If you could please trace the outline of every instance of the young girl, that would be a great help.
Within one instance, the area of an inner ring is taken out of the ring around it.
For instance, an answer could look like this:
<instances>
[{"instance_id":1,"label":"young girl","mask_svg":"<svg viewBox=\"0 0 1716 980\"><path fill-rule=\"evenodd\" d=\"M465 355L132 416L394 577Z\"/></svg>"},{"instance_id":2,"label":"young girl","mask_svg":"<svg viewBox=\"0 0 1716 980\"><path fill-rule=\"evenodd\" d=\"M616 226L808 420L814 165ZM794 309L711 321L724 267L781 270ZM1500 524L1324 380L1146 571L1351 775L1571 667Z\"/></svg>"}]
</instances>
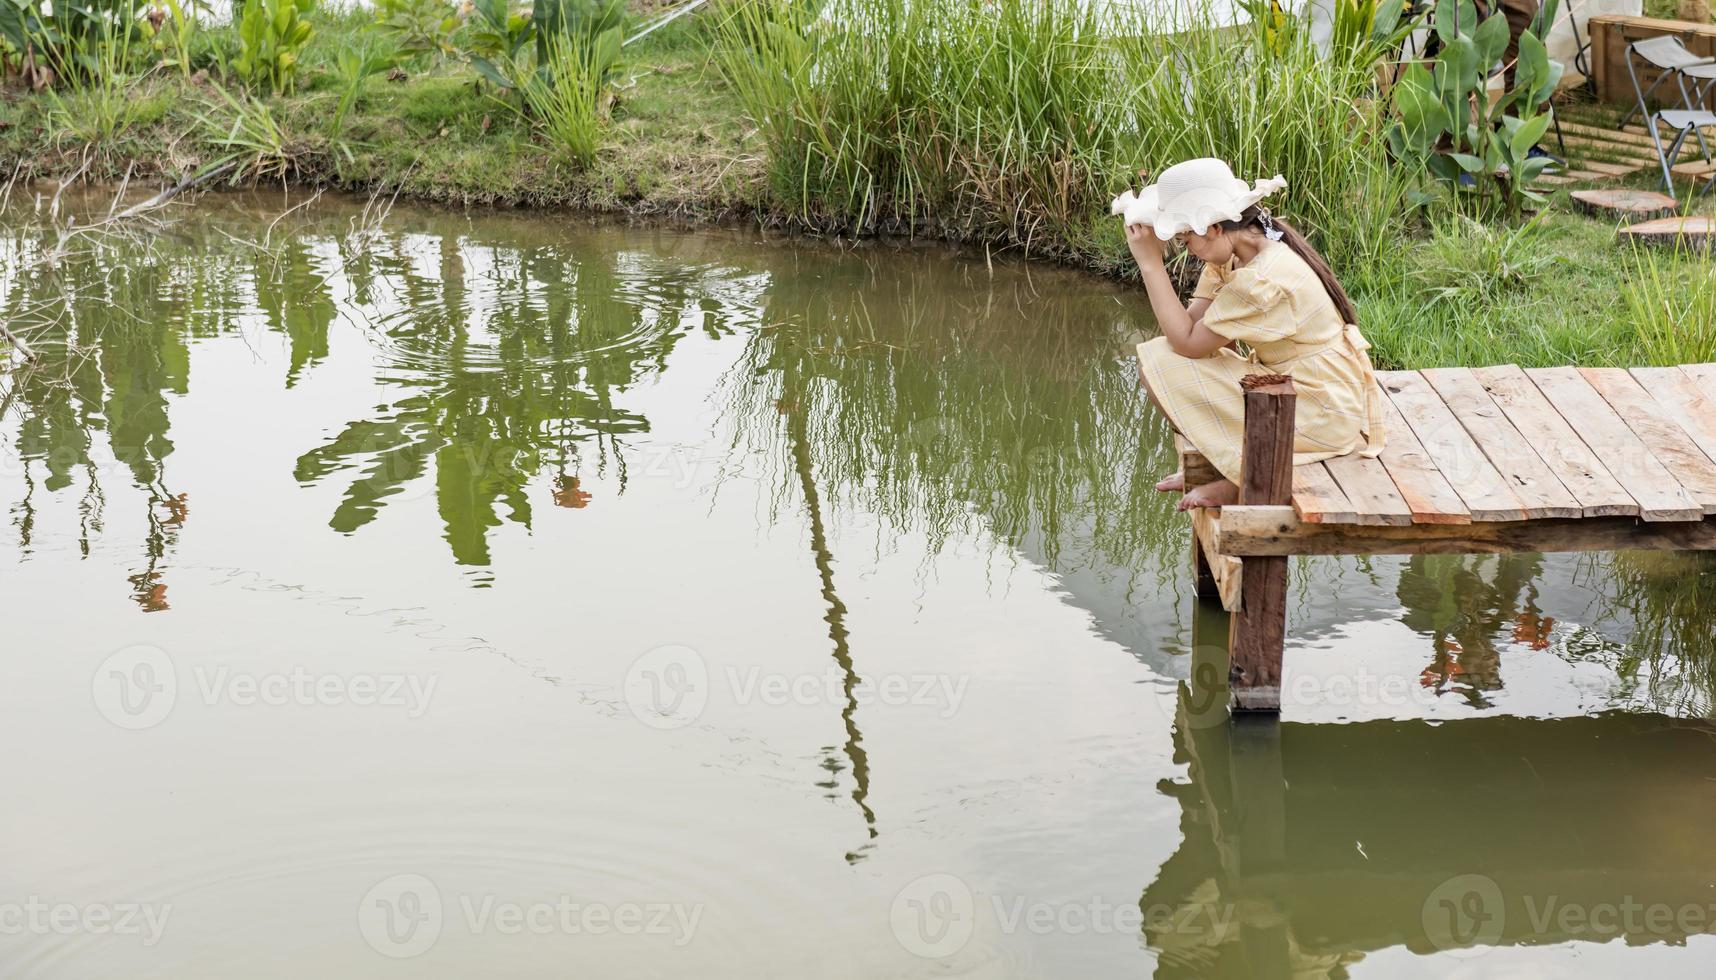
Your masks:
<instances>
[{"instance_id":1,"label":"young girl","mask_svg":"<svg viewBox=\"0 0 1716 980\"><path fill-rule=\"evenodd\" d=\"M1129 191L1114 202L1114 212L1124 215L1128 243L1141 272L1162 335L1139 346L1141 378L1151 398L1180 433L1207 458L1225 479L1190 489L1179 503L1179 510L1237 503L1243 439L1243 394L1239 381L1248 374L1290 374L1297 390L1295 461L1296 465L1357 451L1374 457L1384 445L1380 397L1352 303L1321 255L1295 230L1259 206L1258 200L1286 186L1280 176L1248 186L1220 159L1187 160L1163 171L1157 183L1134 197ZM1189 305L1182 306L1163 264L1164 242L1178 240L1205 264ZM1184 476L1178 472L1157 483L1158 491L1186 491Z\"/></svg>"}]
</instances>

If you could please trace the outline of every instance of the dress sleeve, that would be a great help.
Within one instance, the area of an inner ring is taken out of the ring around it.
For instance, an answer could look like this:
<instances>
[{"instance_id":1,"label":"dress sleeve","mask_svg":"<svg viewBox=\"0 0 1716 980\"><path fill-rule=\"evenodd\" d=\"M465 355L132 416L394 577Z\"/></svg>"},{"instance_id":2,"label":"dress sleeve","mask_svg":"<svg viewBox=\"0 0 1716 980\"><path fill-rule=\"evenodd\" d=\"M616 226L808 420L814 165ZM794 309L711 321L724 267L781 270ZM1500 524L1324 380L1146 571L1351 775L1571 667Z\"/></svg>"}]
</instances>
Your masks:
<instances>
[{"instance_id":1,"label":"dress sleeve","mask_svg":"<svg viewBox=\"0 0 1716 980\"><path fill-rule=\"evenodd\" d=\"M1217 295L1203 317L1203 325L1221 336L1253 345L1278 341L1291 336L1297 331L1286 290L1271 278L1251 268L1241 268L1234 273Z\"/></svg>"},{"instance_id":2,"label":"dress sleeve","mask_svg":"<svg viewBox=\"0 0 1716 980\"><path fill-rule=\"evenodd\" d=\"M1205 264L1193 290L1192 300L1212 300L1225 283L1218 268L1209 264Z\"/></svg>"}]
</instances>

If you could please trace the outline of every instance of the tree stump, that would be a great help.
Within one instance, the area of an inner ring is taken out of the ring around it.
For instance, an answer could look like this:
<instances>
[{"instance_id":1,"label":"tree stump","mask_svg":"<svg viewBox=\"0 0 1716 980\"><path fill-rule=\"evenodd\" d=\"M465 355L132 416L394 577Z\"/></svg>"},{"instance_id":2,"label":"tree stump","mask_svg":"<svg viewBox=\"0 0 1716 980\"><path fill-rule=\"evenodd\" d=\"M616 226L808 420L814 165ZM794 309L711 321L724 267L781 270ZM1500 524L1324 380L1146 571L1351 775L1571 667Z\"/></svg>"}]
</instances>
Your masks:
<instances>
[{"instance_id":1,"label":"tree stump","mask_svg":"<svg viewBox=\"0 0 1716 980\"><path fill-rule=\"evenodd\" d=\"M1677 214L1678 205L1675 199L1659 192L1635 189L1605 188L1572 191L1570 195L1576 209L1584 213L1599 217L1611 217L1629 220L1647 220Z\"/></svg>"},{"instance_id":2,"label":"tree stump","mask_svg":"<svg viewBox=\"0 0 1716 980\"><path fill-rule=\"evenodd\" d=\"M1682 217L1666 217L1624 226L1617 231L1617 241L1650 245L1679 247L1694 251L1706 251L1709 247L1711 236L1716 230L1716 220L1705 215Z\"/></svg>"}]
</instances>

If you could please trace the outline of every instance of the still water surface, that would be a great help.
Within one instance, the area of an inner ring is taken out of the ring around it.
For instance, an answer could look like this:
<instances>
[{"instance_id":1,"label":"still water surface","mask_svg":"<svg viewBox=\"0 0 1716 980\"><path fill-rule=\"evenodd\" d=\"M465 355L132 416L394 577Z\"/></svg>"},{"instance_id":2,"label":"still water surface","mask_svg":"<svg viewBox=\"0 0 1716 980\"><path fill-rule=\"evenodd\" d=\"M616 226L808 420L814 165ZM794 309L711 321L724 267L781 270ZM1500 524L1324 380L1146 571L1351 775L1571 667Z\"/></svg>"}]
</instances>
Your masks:
<instances>
[{"instance_id":1,"label":"still water surface","mask_svg":"<svg viewBox=\"0 0 1716 980\"><path fill-rule=\"evenodd\" d=\"M1716 726L1709 723L1716 563L1692 554L1309 560L1294 565L1285 718L1279 730L1231 729L1207 711L1225 624L1186 590L1187 527L1148 486L1171 466L1166 429L1140 402L1129 352L1150 327L1142 294L1080 276L928 248L841 248L744 232L621 229L568 218L399 209L373 227L357 202L208 198L143 245L96 251L8 284L7 316L57 319L38 369L0 374L3 642L0 977L1437 977L1708 976L1716 964ZM22 214L4 237L14 262L37 247Z\"/></svg>"}]
</instances>

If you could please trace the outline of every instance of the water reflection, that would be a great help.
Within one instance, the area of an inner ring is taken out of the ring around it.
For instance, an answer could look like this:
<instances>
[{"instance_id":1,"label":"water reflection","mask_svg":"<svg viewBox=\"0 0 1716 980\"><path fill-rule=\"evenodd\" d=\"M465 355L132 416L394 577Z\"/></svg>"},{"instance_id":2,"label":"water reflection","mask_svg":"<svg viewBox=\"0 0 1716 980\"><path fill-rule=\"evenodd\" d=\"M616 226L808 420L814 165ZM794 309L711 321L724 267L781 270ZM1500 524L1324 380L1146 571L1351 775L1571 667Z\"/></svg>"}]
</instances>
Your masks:
<instances>
[{"instance_id":1,"label":"water reflection","mask_svg":"<svg viewBox=\"0 0 1716 980\"><path fill-rule=\"evenodd\" d=\"M1553 719L1490 716L1443 724L1413 720L1334 725L1207 724L1206 706L1226 693L1206 686L1225 672L1204 669L1197 684L1182 685L1175 756L1187 765L1186 778L1161 786L1180 805L1183 843L1141 895L1146 939L1159 954L1156 977L1347 977L1366 957L1399 946L1417 955L1452 953L1475 963L1490 947L1580 942L1677 945L1716 928L1715 842L1684 818L1716 804L1716 723L1642 712Z\"/></svg>"},{"instance_id":2,"label":"water reflection","mask_svg":"<svg viewBox=\"0 0 1716 980\"><path fill-rule=\"evenodd\" d=\"M388 584L455 622L460 636L511 631L506 671L552 659L557 686L538 697L544 717L607 725L554 698L578 690L594 705L639 652L640 632L708 639L710 661L786 673L833 670L833 694L797 716L727 704L708 749L687 740L647 757L607 729L569 747L630 792L687 744L703 776L750 792L762 770L816 807L786 832L747 811L758 837L794 838L848 876L817 888L909 879L965 855L1001 853L993 878L1054 882L1069 894L1138 843L1090 814L1153 752L1184 838L1141 896L1160 976L1339 976L1449 941L1425 925L1424 910L1457 912L1482 949L1603 937L1560 927L1522 930L1548 894L1593 906L1625 896L1675 904L1714 863L1704 840L1677 825L1716 785L1710 728L1716 558L1700 554L1316 559L1295 563L1290 671L1373 669L1416 696L1363 711L1315 700L1296 704L1275 736L1227 728L1213 660L1220 612L1194 610L1184 587L1187 531L1150 485L1171 463L1165 428L1144 409L1129 364L1130 344L1147 326L1135 295L1065 274L929 250L851 249L543 222L500 215L404 213L376 226L337 200L270 224L281 209L251 198L211 199L150 246L76 258L7 283L0 315L46 316L45 364L0 375L1 483L20 562L69 555L150 617L92 628L102 642L166 635L186 647L227 594L209 591L209 569L268 569L249 600L323 594L340 612L308 644L325 650L399 597L359 590L329 570L355 554L381 572L411 563L403 582ZM966 714L929 717L864 700L880 670L973 678ZM747 616L683 594L739 584L765 604ZM697 573L650 607L623 606L621 592L653 593L681 559ZM1164 716L1149 716L1147 692L1195 681ZM29 585L45 596L73 577L44 559ZM828 908L828 921L884 921L869 904ZM951 825L973 839L924 853L924 839ZM1507 915L1499 933L1478 874L1500 891ZM701 811L703 800L638 804L638 812ZM1104 690L1067 699L1066 686L1104 675ZM15 257L34 246L22 229L0 244ZM724 882L758 852L724 855ZM1020 858L1053 843L1074 860ZM1627 942L1674 942L1674 933L1625 934ZM1126 724L1081 726L1106 709ZM805 829L833 812L827 841Z\"/></svg>"}]
</instances>

